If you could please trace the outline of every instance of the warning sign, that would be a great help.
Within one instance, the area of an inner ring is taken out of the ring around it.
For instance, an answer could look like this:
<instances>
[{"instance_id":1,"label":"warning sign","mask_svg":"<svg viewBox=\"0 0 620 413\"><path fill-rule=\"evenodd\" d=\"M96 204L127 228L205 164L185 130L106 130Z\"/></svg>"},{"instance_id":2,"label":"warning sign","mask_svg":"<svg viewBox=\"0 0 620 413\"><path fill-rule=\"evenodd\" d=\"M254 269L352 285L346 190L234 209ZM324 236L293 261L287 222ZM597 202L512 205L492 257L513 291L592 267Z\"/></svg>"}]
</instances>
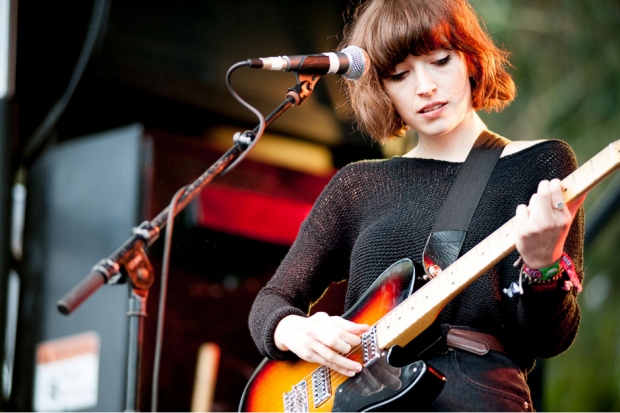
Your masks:
<instances>
[{"instance_id":1,"label":"warning sign","mask_svg":"<svg viewBox=\"0 0 620 413\"><path fill-rule=\"evenodd\" d=\"M63 411L80 410L95 407L97 402L99 367L99 351L100 343L99 336L94 332L84 333L41 343L37 346L34 391L34 411Z\"/></svg>"}]
</instances>

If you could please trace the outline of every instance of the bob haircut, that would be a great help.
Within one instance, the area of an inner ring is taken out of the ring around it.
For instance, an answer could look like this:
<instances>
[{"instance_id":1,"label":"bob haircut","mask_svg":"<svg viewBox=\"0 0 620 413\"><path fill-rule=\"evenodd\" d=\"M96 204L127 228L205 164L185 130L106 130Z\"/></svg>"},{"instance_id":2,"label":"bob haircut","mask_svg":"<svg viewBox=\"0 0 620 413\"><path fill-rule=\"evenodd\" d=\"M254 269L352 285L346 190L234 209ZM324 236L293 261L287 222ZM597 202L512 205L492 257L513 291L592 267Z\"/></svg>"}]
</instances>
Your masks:
<instances>
[{"instance_id":1,"label":"bob haircut","mask_svg":"<svg viewBox=\"0 0 620 413\"><path fill-rule=\"evenodd\" d=\"M403 135L408 128L400 117L383 88L382 80L392 72L397 64L403 61L409 54L419 56L440 48L459 50L466 59L472 90L472 105L474 110L500 111L512 101L516 94L515 84L506 70L509 53L497 47L479 20L476 13L467 0L369 0L354 11L352 21L346 26L341 46L355 45L367 51L371 64L368 70L358 81L345 81L348 97L354 110L357 127L381 144Z\"/></svg>"}]
</instances>

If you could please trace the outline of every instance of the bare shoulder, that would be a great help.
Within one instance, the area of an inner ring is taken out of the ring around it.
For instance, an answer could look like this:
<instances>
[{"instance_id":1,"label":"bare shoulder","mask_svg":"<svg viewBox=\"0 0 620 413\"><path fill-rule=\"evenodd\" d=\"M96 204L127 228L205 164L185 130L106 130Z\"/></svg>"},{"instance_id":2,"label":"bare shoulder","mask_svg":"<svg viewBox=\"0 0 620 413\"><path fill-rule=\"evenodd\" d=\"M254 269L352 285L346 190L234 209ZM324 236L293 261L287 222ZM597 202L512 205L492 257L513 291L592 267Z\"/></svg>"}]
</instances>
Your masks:
<instances>
[{"instance_id":1,"label":"bare shoulder","mask_svg":"<svg viewBox=\"0 0 620 413\"><path fill-rule=\"evenodd\" d=\"M508 144L504 148L501 155L502 157L513 154L535 145L545 141L546 140L531 140L527 141L513 141Z\"/></svg>"}]
</instances>

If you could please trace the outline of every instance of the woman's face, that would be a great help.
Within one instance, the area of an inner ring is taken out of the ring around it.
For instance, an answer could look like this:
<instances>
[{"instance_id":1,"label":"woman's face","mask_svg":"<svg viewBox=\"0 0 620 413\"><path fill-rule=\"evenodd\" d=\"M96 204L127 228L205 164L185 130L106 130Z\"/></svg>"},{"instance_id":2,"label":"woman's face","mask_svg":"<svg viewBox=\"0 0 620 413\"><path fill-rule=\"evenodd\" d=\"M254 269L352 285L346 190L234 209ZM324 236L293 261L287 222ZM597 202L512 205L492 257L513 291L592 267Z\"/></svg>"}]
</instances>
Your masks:
<instances>
[{"instance_id":1,"label":"woman's face","mask_svg":"<svg viewBox=\"0 0 620 413\"><path fill-rule=\"evenodd\" d=\"M455 50L437 49L429 54L418 56L409 55L404 61L396 65L394 71L387 76L383 81L384 88L404 122L418 133L422 139L427 137L442 136L466 127L465 123L472 119L472 113L471 90L466 61L461 52Z\"/></svg>"}]
</instances>

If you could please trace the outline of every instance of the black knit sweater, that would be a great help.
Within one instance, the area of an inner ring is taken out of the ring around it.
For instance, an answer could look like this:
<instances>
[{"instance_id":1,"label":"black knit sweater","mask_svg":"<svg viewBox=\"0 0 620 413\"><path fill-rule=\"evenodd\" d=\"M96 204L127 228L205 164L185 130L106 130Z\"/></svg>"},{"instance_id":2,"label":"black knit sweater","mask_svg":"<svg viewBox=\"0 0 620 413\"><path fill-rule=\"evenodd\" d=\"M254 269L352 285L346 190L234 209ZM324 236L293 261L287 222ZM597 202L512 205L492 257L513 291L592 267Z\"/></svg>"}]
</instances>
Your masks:
<instances>
[{"instance_id":1,"label":"black knit sweater","mask_svg":"<svg viewBox=\"0 0 620 413\"><path fill-rule=\"evenodd\" d=\"M274 330L281 319L289 314L307 315L311 304L319 299L331 282L348 279L345 310L349 309L363 294L380 274L398 259L407 258L420 262L425 244L434 221L461 164L430 159L395 157L388 160L360 161L349 165L340 170L323 191L309 216L302 224L297 238L275 275L257 296L250 314L249 323L251 333L261 353L267 357L278 360L294 357L292 353L279 351L274 344ZM510 298L501 291L518 279L518 268L512 266L519 254L515 251L478 279L450 302L440 313L438 321L443 324L465 326L497 336L515 360L527 371L533 366L534 358L555 356L568 348L574 339L581 319L575 291L568 293L560 289L550 292L536 292L527 288L524 295ZM570 145L551 139L499 159L473 217L462 248L461 255L514 216L518 204L527 204L541 180L565 177L576 168L576 160ZM574 221L565 245L565 250L572 258L581 279L583 275L583 213L582 208Z\"/></svg>"}]
</instances>

